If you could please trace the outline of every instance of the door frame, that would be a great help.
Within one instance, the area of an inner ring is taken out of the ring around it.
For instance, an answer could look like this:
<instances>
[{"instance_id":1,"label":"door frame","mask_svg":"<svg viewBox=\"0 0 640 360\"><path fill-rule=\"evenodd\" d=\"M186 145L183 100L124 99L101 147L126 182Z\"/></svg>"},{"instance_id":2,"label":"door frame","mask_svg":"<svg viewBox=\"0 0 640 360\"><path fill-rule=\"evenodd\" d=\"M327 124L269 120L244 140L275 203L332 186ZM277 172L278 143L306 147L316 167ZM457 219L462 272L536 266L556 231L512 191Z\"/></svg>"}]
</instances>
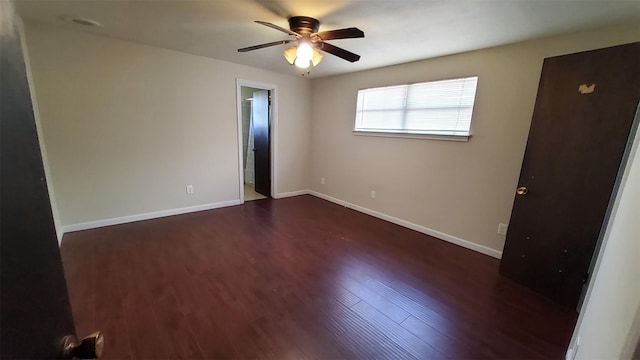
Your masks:
<instances>
[{"instance_id":1,"label":"door frame","mask_svg":"<svg viewBox=\"0 0 640 360\"><path fill-rule=\"evenodd\" d=\"M589 268L589 276L584 286L577 309L579 316L575 325L571 339L567 347L567 358L569 358L570 351L574 356L579 344L579 339L582 334L582 328L586 310L594 290L596 280L599 275L600 268L603 264L606 247L610 238L612 220L615 219L618 207L623 195L619 190L626 186L629 172L635 158L635 154L640 151L640 103L639 101L636 111L631 130L618 173L605 218L600 232ZM632 327L626 335L623 351L633 353L636 347L640 347L640 341L636 342L636 333ZM636 313L636 317L633 321L634 327L640 320L640 313Z\"/></svg>"},{"instance_id":2,"label":"door frame","mask_svg":"<svg viewBox=\"0 0 640 360\"><path fill-rule=\"evenodd\" d=\"M241 204L245 203L244 184L243 153L242 128L242 103L241 88L244 86L269 91L271 103L270 107L269 130L270 171L270 176L271 180L270 189L271 197L276 199L277 178L275 169L277 163L276 146L277 142L278 116L277 85L273 84L258 82L236 78L236 85L237 118L238 148L238 166L239 188L239 199Z\"/></svg>"},{"instance_id":3,"label":"door frame","mask_svg":"<svg viewBox=\"0 0 640 360\"><path fill-rule=\"evenodd\" d=\"M626 183L626 179L630 165L629 159L632 159L640 144L640 100L636 106L636 110L625 148L618 171L604 218L602 226L598 235L594 250L588 269L588 277L583 287L576 309L580 314L585 308L585 303L587 302L598 265L608 237L610 222L615 214L616 207L619 201L618 194L621 187Z\"/></svg>"}]
</instances>

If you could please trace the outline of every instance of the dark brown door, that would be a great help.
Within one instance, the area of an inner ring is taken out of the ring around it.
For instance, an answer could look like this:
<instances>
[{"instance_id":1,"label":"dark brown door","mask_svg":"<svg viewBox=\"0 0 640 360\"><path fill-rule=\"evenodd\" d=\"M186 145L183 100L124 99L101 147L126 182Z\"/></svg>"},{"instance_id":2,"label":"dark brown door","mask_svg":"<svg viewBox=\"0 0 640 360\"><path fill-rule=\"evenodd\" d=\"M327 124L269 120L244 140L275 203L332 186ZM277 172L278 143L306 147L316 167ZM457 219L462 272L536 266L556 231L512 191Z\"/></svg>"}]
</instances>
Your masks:
<instances>
[{"instance_id":1,"label":"dark brown door","mask_svg":"<svg viewBox=\"0 0 640 360\"><path fill-rule=\"evenodd\" d=\"M254 156L255 184L255 191L267 197L271 196L270 146L270 102L268 90L260 90L253 93L252 110L252 121L253 121L255 157Z\"/></svg>"},{"instance_id":2,"label":"dark brown door","mask_svg":"<svg viewBox=\"0 0 640 360\"><path fill-rule=\"evenodd\" d=\"M568 307L576 307L579 299L610 201L640 97L640 43L626 45L545 59L527 145L519 181L519 195L516 195L500 269L500 273Z\"/></svg>"},{"instance_id":3,"label":"dark brown door","mask_svg":"<svg viewBox=\"0 0 640 360\"><path fill-rule=\"evenodd\" d=\"M61 340L66 335L76 335L51 211L26 74L23 55L17 34L11 38L3 33L0 37L0 121L1 221L0 240L1 322L0 359L41 359L58 357L61 348Z\"/></svg>"}]
</instances>

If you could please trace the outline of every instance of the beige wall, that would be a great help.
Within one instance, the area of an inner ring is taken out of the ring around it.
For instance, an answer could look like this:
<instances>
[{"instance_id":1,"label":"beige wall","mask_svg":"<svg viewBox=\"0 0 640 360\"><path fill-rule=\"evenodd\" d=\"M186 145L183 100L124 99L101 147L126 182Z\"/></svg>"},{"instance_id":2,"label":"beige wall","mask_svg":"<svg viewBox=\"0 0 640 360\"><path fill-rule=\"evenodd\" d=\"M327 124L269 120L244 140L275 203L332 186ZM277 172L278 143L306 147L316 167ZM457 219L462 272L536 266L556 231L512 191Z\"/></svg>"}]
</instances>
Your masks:
<instances>
[{"instance_id":1,"label":"beige wall","mask_svg":"<svg viewBox=\"0 0 640 360\"><path fill-rule=\"evenodd\" d=\"M604 244L599 257L593 279L588 290L587 299L582 309L571 346L576 351L576 359L630 359L640 334L640 281L640 238L640 223L637 218L640 213L640 152L638 148L640 141L640 133L636 134L635 154L631 156L627 168L605 236ZM579 346L575 346L579 337Z\"/></svg>"},{"instance_id":2,"label":"beige wall","mask_svg":"<svg viewBox=\"0 0 640 360\"><path fill-rule=\"evenodd\" d=\"M505 238L496 234L498 222L508 223L535 100L543 59L551 56L598 48L640 40L640 32L637 25L610 28L499 47L344 75L312 80L311 169L311 190L445 235L487 248L497 257L502 250ZM472 126L472 137L469 142L461 142L357 136L352 135L358 89L379 86L461 77L478 74L479 80ZM376 199L370 198L370 190L376 190ZM427 39L415 46L429 46ZM320 177L326 178L326 185L320 185Z\"/></svg>"},{"instance_id":3,"label":"beige wall","mask_svg":"<svg viewBox=\"0 0 640 360\"><path fill-rule=\"evenodd\" d=\"M236 78L277 85L279 99L277 161L276 176L278 180L276 194L308 189L310 84L308 80L169 50L35 24L26 23L27 43L40 117L61 224L65 226L182 208L232 203L239 200L238 126L236 96ZM188 183L194 186L195 194L187 196L184 188Z\"/></svg>"}]
</instances>

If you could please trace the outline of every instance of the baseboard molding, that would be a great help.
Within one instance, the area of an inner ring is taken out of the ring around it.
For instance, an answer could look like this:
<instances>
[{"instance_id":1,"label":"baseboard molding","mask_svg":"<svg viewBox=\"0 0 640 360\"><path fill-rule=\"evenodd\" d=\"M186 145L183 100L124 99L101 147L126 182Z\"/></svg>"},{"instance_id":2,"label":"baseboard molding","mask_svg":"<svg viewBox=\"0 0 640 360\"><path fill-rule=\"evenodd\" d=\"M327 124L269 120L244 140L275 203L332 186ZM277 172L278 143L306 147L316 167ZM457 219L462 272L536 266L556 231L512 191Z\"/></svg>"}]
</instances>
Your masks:
<instances>
[{"instance_id":1,"label":"baseboard molding","mask_svg":"<svg viewBox=\"0 0 640 360\"><path fill-rule=\"evenodd\" d=\"M312 195L326 200L352 209L374 217L382 219L390 222L440 239L477 252L496 258L500 259L503 252L481 245L435 230L416 224L379 212L357 205L311 190L308 193Z\"/></svg>"},{"instance_id":2,"label":"baseboard molding","mask_svg":"<svg viewBox=\"0 0 640 360\"><path fill-rule=\"evenodd\" d=\"M298 191L279 193L274 197L277 199L309 194L336 204L347 207L365 214L420 232L437 238L492 257L500 259L503 252L432 229L416 224L376 211L335 198L328 195L311 190L300 190ZM220 208L230 206L241 205L241 200L233 200L231 201L213 203L189 207L147 213L68 225L62 227L62 235L66 233L71 232L127 223L158 218Z\"/></svg>"},{"instance_id":3,"label":"baseboard molding","mask_svg":"<svg viewBox=\"0 0 640 360\"><path fill-rule=\"evenodd\" d=\"M55 227L57 240L58 241L58 245L61 246L62 241L64 233L64 229L60 226L57 226Z\"/></svg>"},{"instance_id":4,"label":"baseboard molding","mask_svg":"<svg viewBox=\"0 0 640 360\"><path fill-rule=\"evenodd\" d=\"M133 215L129 216L80 223L63 226L63 233L85 230L102 227L127 223L158 218L189 213L225 207L242 204L240 200L232 200L223 202L213 203L194 206L167 210Z\"/></svg>"},{"instance_id":5,"label":"baseboard molding","mask_svg":"<svg viewBox=\"0 0 640 360\"><path fill-rule=\"evenodd\" d=\"M304 195L310 194L310 190L298 190L300 191L287 192L283 193L279 193L274 196L275 199L278 199L290 197Z\"/></svg>"}]
</instances>

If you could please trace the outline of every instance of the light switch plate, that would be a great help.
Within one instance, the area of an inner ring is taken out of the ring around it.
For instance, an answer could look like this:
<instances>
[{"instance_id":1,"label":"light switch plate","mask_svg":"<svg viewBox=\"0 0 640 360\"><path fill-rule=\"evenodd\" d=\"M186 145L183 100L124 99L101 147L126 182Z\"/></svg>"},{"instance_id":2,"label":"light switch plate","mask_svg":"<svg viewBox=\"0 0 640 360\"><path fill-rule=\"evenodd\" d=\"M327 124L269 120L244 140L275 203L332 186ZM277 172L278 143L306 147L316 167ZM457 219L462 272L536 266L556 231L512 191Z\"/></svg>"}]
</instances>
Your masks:
<instances>
[{"instance_id":1,"label":"light switch plate","mask_svg":"<svg viewBox=\"0 0 640 360\"><path fill-rule=\"evenodd\" d=\"M508 224L500 223L499 222L498 227L497 234L501 235L505 235L507 234Z\"/></svg>"}]
</instances>

